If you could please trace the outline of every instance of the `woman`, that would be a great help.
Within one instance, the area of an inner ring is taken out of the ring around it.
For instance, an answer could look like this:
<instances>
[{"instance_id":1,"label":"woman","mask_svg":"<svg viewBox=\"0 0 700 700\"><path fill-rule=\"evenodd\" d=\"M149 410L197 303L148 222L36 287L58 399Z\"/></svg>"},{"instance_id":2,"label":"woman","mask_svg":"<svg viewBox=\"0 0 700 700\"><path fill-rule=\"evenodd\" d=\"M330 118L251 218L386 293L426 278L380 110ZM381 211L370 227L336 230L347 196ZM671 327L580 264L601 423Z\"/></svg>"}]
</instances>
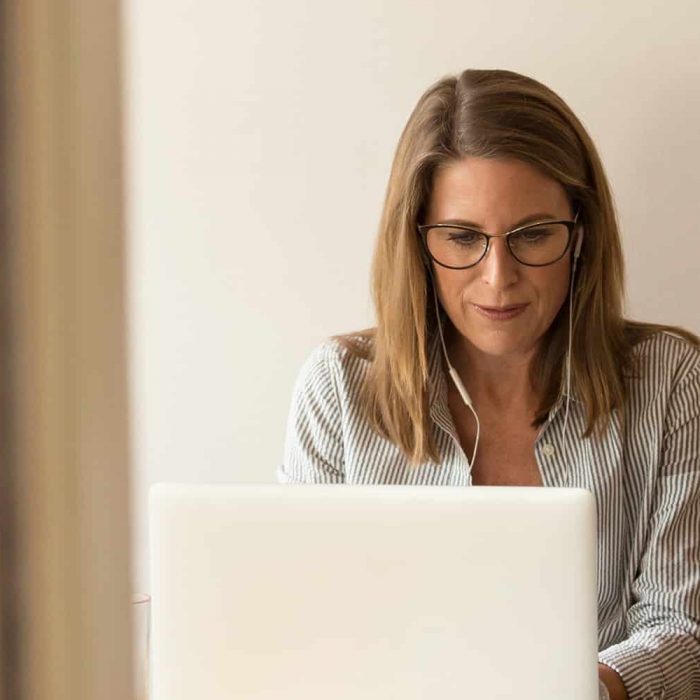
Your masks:
<instances>
[{"instance_id":1,"label":"woman","mask_svg":"<svg viewBox=\"0 0 700 700\"><path fill-rule=\"evenodd\" d=\"M373 287L377 328L333 339L315 351L302 370L295 389L280 480L295 482L528 485L583 487L597 495L599 539L599 670L602 698L687 700L700 698L700 355L698 338L682 329L629 321L622 317L623 267L620 239L609 186L593 142L563 100L539 82L507 70L469 70L434 84L420 99L401 136L389 181L374 260Z\"/></svg>"}]
</instances>

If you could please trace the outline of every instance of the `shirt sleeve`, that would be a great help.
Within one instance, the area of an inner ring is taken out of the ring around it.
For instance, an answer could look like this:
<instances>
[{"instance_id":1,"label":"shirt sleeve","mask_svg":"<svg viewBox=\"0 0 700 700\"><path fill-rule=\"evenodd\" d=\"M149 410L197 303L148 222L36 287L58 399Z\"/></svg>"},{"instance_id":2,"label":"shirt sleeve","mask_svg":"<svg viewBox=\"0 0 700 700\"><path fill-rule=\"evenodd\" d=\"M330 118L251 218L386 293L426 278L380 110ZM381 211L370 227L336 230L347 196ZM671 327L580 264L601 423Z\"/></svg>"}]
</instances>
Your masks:
<instances>
[{"instance_id":1,"label":"shirt sleeve","mask_svg":"<svg viewBox=\"0 0 700 700\"><path fill-rule=\"evenodd\" d=\"M342 414L337 385L337 353L332 345L328 343L315 350L301 369L294 387L287 425L283 462L277 469L277 481L284 483L342 483L344 479L344 457L342 427Z\"/></svg>"},{"instance_id":2,"label":"shirt sleeve","mask_svg":"<svg viewBox=\"0 0 700 700\"><path fill-rule=\"evenodd\" d=\"M664 437L647 543L632 588L634 603L626 613L628 638L600 652L597 660L618 672L628 692L629 700L691 700L700 698L700 361L694 352L695 362L684 373L670 396L665 420Z\"/></svg>"}]
</instances>

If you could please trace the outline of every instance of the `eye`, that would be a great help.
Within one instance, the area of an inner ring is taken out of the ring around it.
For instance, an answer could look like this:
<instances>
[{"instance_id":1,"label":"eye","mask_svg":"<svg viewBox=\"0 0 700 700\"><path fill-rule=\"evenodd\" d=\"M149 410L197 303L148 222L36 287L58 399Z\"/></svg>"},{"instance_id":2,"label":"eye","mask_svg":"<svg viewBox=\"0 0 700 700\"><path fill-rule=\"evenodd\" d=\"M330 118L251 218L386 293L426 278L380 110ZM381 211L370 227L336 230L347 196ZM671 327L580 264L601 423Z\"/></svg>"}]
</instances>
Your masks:
<instances>
[{"instance_id":1,"label":"eye","mask_svg":"<svg viewBox=\"0 0 700 700\"><path fill-rule=\"evenodd\" d=\"M465 246L472 246L482 244L483 240L483 237L480 233L466 229L457 229L445 228L441 230L441 234L444 239L456 245Z\"/></svg>"},{"instance_id":2,"label":"eye","mask_svg":"<svg viewBox=\"0 0 700 700\"><path fill-rule=\"evenodd\" d=\"M512 234L511 239L511 243L516 244L532 244L543 243L553 236L556 232L552 226L542 226L531 228Z\"/></svg>"}]
</instances>

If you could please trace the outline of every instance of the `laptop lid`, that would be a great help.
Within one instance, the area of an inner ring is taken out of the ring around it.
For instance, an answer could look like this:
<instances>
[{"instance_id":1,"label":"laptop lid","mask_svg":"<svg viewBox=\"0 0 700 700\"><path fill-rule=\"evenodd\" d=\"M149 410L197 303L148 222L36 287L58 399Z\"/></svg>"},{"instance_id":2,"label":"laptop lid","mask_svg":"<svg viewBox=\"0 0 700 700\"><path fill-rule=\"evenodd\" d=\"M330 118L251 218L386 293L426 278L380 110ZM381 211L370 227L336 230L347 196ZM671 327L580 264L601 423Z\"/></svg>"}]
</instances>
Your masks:
<instances>
[{"instance_id":1,"label":"laptop lid","mask_svg":"<svg viewBox=\"0 0 700 700\"><path fill-rule=\"evenodd\" d=\"M595 700L597 696L596 526L594 496L586 490L522 487L363 486L343 485L193 485L159 484L150 493L152 613L151 664L153 700L329 700L404 700L492 698Z\"/></svg>"}]
</instances>

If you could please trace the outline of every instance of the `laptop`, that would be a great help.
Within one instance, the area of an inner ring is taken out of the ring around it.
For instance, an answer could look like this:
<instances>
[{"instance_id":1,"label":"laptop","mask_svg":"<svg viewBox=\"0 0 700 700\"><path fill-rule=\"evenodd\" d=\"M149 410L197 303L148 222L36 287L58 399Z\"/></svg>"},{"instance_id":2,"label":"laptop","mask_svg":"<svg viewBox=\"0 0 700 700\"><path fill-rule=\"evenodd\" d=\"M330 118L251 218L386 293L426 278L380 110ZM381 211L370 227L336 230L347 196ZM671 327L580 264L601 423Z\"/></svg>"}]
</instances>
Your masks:
<instances>
[{"instance_id":1,"label":"laptop","mask_svg":"<svg viewBox=\"0 0 700 700\"><path fill-rule=\"evenodd\" d=\"M241 484L157 484L150 492L152 617L151 668L152 700L477 700L565 698L569 700L597 700L596 516L593 493L569 488Z\"/></svg>"}]
</instances>

